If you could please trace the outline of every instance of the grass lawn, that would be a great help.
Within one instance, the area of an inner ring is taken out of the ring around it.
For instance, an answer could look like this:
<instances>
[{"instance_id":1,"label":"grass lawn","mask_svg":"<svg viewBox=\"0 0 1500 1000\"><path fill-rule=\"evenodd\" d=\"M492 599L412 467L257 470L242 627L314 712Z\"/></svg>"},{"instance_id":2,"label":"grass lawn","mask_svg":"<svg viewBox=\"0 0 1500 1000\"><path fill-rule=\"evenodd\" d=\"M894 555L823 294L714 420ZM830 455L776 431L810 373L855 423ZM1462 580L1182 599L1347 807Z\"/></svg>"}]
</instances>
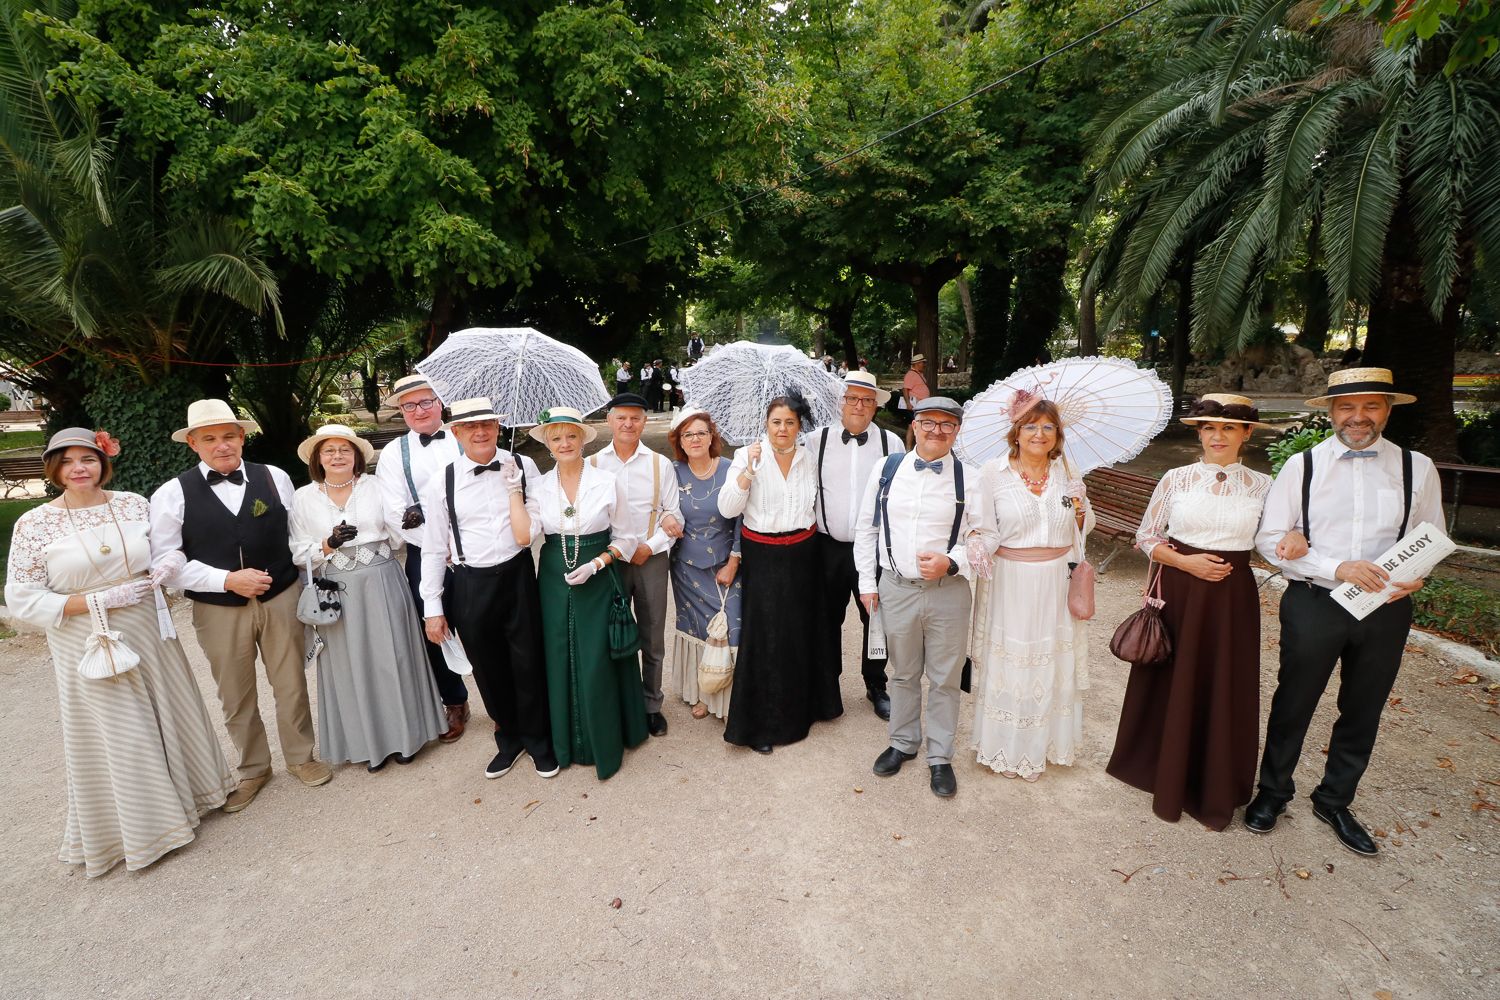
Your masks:
<instances>
[{"instance_id":1,"label":"grass lawn","mask_svg":"<svg viewBox=\"0 0 1500 1000\"><path fill-rule=\"evenodd\" d=\"M0 501L0 576L5 572L12 531L15 521L27 510L42 503L48 502L46 497L36 499Z\"/></svg>"},{"instance_id":2,"label":"grass lawn","mask_svg":"<svg viewBox=\"0 0 1500 1000\"><path fill-rule=\"evenodd\" d=\"M11 430L0 434L0 453L12 453L25 450L38 451L45 445L45 436L43 431L21 431Z\"/></svg>"}]
</instances>

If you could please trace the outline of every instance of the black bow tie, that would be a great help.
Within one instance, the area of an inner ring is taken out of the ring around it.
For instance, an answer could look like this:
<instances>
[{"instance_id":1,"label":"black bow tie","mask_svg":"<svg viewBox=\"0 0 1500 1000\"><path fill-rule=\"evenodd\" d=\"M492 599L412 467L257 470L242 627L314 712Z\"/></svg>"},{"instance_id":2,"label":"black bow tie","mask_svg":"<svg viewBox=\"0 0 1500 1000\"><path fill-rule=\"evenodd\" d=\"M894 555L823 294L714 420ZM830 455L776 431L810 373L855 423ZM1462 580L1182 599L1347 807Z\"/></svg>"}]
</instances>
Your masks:
<instances>
[{"instance_id":1,"label":"black bow tie","mask_svg":"<svg viewBox=\"0 0 1500 1000\"><path fill-rule=\"evenodd\" d=\"M227 481L235 485L244 485L244 479L243 470L237 469L227 474L212 470L208 471L206 477L207 484L212 487L220 482Z\"/></svg>"},{"instance_id":2,"label":"black bow tie","mask_svg":"<svg viewBox=\"0 0 1500 1000\"><path fill-rule=\"evenodd\" d=\"M446 431L441 429L431 434L423 434L419 433L420 444L424 447L428 446L433 440L438 440L446 438Z\"/></svg>"},{"instance_id":3,"label":"black bow tie","mask_svg":"<svg viewBox=\"0 0 1500 1000\"><path fill-rule=\"evenodd\" d=\"M856 440L859 446L866 445L869 435L869 431L862 432L858 434L852 434L846 428L842 432L842 441L846 444L852 439Z\"/></svg>"},{"instance_id":4,"label":"black bow tie","mask_svg":"<svg viewBox=\"0 0 1500 1000\"><path fill-rule=\"evenodd\" d=\"M479 475L489 471L500 471L502 468L502 462L497 459L486 465L478 465L472 470L474 475Z\"/></svg>"}]
</instances>

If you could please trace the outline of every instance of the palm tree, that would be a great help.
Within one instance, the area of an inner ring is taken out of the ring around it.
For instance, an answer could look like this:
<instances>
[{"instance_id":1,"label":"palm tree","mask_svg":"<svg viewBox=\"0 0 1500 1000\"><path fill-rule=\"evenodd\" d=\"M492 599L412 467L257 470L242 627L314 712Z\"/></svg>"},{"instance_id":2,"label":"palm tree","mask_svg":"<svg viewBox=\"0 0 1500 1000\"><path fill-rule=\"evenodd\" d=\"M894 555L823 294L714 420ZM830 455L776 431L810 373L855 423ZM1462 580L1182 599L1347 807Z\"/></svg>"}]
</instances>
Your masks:
<instances>
[{"instance_id":1,"label":"palm tree","mask_svg":"<svg viewBox=\"0 0 1500 1000\"><path fill-rule=\"evenodd\" d=\"M1331 319L1338 324L1351 302L1369 306L1365 363L1393 368L1400 387L1419 396L1419 404L1398 411L1395 435L1441 458L1456 458L1456 427L1452 412L1453 354L1459 314L1474 268L1500 262L1500 159L1493 136L1500 134L1500 59L1445 76L1440 46L1416 44L1397 50L1384 48L1376 25L1348 16L1314 27L1317 3L1288 0L1178 0L1174 20L1197 41L1188 54L1168 65L1145 91L1101 120L1094 149L1099 163L1090 210L1125 200L1092 275L1101 288L1141 301L1166 282L1187 246L1203 247L1192 259L1193 333L1199 343L1241 345L1256 332L1267 273L1306 252L1311 230L1325 266Z\"/></svg>"}]
</instances>

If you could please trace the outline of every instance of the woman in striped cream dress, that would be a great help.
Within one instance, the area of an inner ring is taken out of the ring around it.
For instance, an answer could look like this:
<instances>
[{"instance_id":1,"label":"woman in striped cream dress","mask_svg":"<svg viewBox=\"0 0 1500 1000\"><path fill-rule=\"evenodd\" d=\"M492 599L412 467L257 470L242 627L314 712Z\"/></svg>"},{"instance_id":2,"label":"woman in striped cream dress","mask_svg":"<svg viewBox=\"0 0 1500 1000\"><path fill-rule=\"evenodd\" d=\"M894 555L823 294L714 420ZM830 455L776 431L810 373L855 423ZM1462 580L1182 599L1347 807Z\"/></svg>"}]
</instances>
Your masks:
<instances>
[{"instance_id":1,"label":"woman in striped cream dress","mask_svg":"<svg viewBox=\"0 0 1500 1000\"><path fill-rule=\"evenodd\" d=\"M23 622L46 628L58 691L67 795L67 817L59 860L84 866L89 877L103 875L121 861L135 871L193 840L201 815L222 805L235 783L182 650L175 638L162 638L154 597L148 539L148 501L137 494L104 491L118 445L105 434L71 427L54 435L43 455L47 478L64 491L58 499L28 511L16 523L8 560L5 599L10 611ZM100 622L140 658L138 665L98 679L86 678L78 670L87 642Z\"/></svg>"}]
</instances>

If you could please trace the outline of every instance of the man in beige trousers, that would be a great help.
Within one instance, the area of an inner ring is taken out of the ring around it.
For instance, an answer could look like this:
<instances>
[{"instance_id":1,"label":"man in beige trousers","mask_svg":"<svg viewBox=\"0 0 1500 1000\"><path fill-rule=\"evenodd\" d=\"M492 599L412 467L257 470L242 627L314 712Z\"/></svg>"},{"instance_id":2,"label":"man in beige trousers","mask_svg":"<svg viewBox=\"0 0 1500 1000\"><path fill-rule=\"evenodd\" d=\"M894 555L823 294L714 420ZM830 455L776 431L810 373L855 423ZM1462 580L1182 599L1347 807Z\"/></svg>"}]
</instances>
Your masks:
<instances>
[{"instance_id":1,"label":"man in beige trousers","mask_svg":"<svg viewBox=\"0 0 1500 1000\"><path fill-rule=\"evenodd\" d=\"M275 698L278 733L287 769L307 786L325 785L331 778L329 766L313 758L314 732L304 669L304 630L295 613L302 586L289 550L287 520L294 492L290 479L281 469L242 461L245 434L257 428L253 422L241 420L223 400L200 400L189 405L187 426L174 433L172 439L186 444L199 456L199 464L158 488L150 499L152 566L169 566L168 584L183 588L194 603L193 624L215 678L229 734L239 753L239 784L226 801L224 812L236 812L248 806L271 776L271 760L266 731L258 709L255 664L258 650Z\"/></svg>"}]
</instances>

